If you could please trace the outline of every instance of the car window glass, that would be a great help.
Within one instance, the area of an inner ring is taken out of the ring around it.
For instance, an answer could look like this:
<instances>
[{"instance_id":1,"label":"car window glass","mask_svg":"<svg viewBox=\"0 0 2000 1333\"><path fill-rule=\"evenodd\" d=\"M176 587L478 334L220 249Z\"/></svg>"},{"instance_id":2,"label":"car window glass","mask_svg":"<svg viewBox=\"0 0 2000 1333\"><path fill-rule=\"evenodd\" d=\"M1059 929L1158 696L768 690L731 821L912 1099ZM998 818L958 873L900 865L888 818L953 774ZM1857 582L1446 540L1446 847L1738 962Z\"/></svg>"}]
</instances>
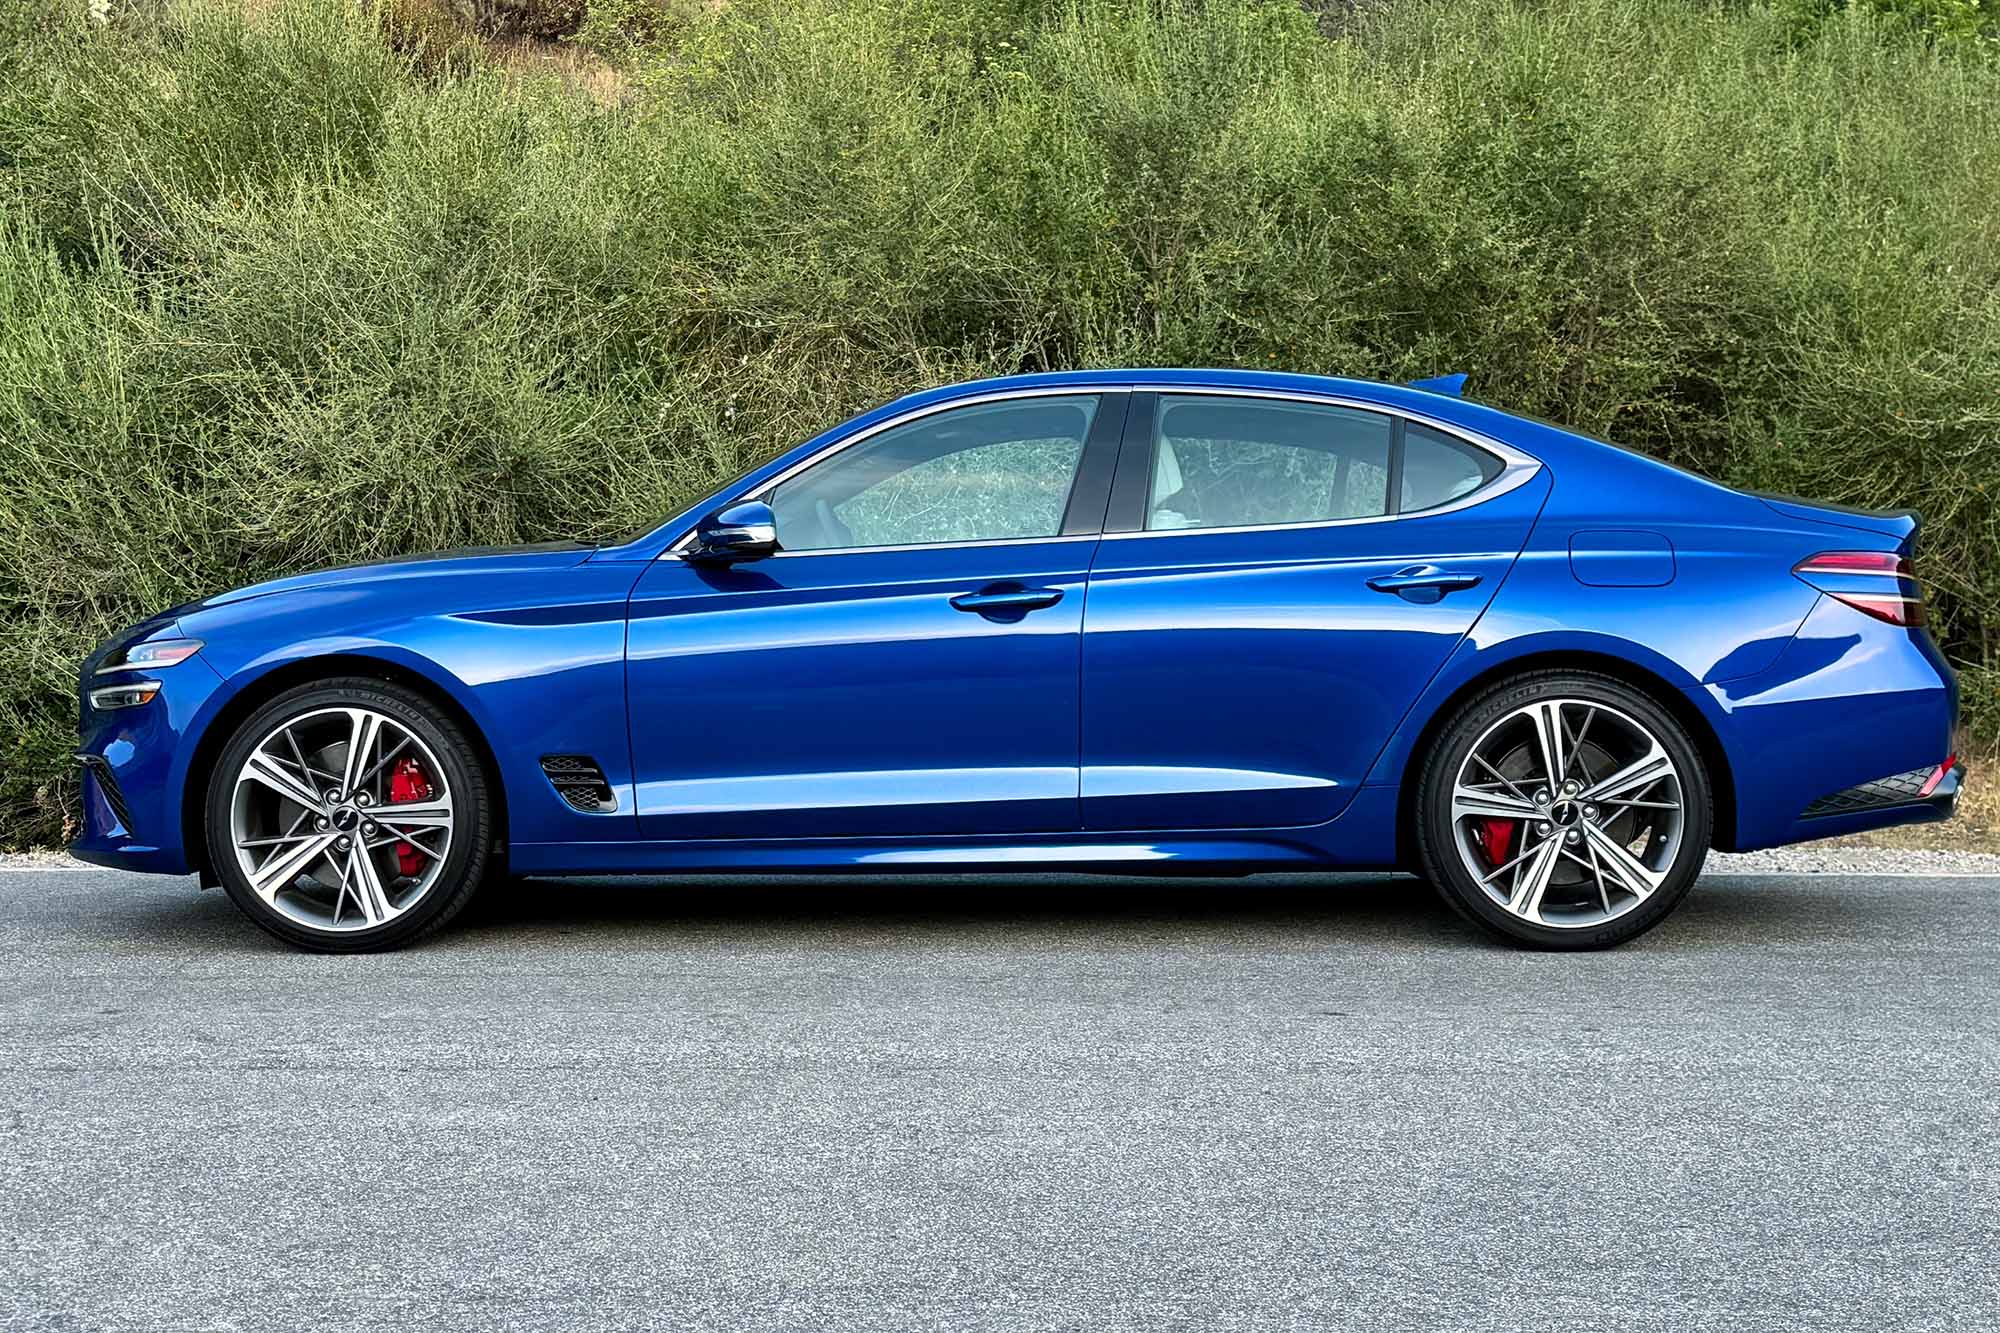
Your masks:
<instances>
[{"instance_id":1,"label":"car window glass","mask_svg":"<svg viewBox=\"0 0 2000 1333\"><path fill-rule=\"evenodd\" d=\"M1379 516L1386 513L1391 419L1379 413L1323 405L1267 400L1168 395L1162 397L1156 420L1154 464L1146 527L1150 530L1267 525Z\"/></svg>"},{"instance_id":2,"label":"car window glass","mask_svg":"<svg viewBox=\"0 0 2000 1333\"><path fill-rule=\"evenodd\" d=\"M792 551L1045 537L1059 535L1067 501L1098 401L1095 395L1025 398L944 411L888 430L838 453L774 488L770 495L781 549Z\"/></svg>"},{"instance_id":3,"label":"car window glass","mask_svg":"<svg viewBox=\"0 0 2000 1333\"><path fill-rule=\"evenodd\" d=\"M1501 472L1502 462L1486 452L1430 428L1411 422L1406 425L1400 491L1400 511L1406 513L1437 507L1472 493Z\"/></svg>"}]
</instances>

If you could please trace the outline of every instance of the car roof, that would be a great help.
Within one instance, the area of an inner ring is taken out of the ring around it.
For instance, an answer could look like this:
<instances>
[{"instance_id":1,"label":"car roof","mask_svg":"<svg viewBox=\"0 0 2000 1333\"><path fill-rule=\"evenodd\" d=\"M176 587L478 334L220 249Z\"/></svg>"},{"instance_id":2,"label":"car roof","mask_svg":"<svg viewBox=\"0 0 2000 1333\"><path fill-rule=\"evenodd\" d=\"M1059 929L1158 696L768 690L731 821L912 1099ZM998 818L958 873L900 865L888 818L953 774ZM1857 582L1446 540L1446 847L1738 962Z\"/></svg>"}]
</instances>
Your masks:
<instances>
[{"instance_id":1,"label":"car roof","mask_svg":"<svg viewBox=\"0 0 2000 1333\"><path fill-rule=\"evenodd\" d=\"M1568 435L1558 429L1455 396L1402 385L1354 378L1230 368L1192 368L1140 367L1038 373L967 381L912 393L885 404L838 427L839 432L915 408L962 399L1021 390L1059 388L1091 389L1130 387L1205 389L1244 389L1341 397L1440 420L1513 444L1525 438Z\"/></svg>"},{"instance_id":2,"label":"car roof","mask_svg":"<svg viewBox=\"0 0 2000 1333\"><path fill-rule=\"evenodd\" d=\"M960 397L1048 387L1105 388L1143 384L1156 387L1241 388L1343 395L1387 403L1405 403L1415 409L1434 410L1438 404L1464 401L1453 397L1396 384L1341 377L1229 368L1185 368L1143 367L1068 371L1006 376L962 382L909 394L889 405L900 409Z\"/></svg>"},{"instance_id":3,"label":"car roof","mask_svg":"<svg viewBox=\"0 0 2000 1333\"><path fill-rule=\"evenodd\" d=\"M1716 492L1728 492L1718 483L1644 454L1531 417L1526 417L1458 396L1402 384L1344 377L1232 368L1158 368L1095 369L1010 376L963 382L906 395L828 432L823 438L922 406L1016 390L1071 387L1081 390L1129 387L1203 389L1245 389L1338 397L1455 426L1520 450L1549 465L1581 461L1629 478L1633 485L1689 482Z\"/></svg>"}]
</instances>

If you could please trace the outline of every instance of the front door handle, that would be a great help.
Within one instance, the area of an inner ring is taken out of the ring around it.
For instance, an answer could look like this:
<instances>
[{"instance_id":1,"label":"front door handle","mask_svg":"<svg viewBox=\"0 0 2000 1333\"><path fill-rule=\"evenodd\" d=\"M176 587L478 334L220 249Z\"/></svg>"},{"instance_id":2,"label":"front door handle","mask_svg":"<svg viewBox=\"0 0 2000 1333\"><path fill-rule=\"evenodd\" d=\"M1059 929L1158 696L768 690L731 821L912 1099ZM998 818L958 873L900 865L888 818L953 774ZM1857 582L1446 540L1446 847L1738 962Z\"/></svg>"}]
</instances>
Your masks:
<instances>
[{"instance_id":1,"label":"front door handle","mask_svg":"<svg viewBox=\"0 0 2000 1333\"><path fill-rule=\"evenodd\" d=\"M962 594L949 599L956 610L993 617L1016 618L1030 611L1056 605L1063 597L1063 590L1051 588L1030 588L1017 584L996 584L971 593Z\"/></svg>"},{"instance_id":2,"label":"front door handle","mask_svg":"<svg viewBox=\"0 0 2000 1333\"><path fill-rule=\"evenodd\" d=\"M1481 582L1481 576L1474 573L1447 571L1432 565L1420 564L1404 567L1391 574L1374 577L1367 581L1370 588L1379 592L1396 594L1411 602L1426 604L1438 602L1446 593L1472 588Z\"/></svg>"}]
</instances>

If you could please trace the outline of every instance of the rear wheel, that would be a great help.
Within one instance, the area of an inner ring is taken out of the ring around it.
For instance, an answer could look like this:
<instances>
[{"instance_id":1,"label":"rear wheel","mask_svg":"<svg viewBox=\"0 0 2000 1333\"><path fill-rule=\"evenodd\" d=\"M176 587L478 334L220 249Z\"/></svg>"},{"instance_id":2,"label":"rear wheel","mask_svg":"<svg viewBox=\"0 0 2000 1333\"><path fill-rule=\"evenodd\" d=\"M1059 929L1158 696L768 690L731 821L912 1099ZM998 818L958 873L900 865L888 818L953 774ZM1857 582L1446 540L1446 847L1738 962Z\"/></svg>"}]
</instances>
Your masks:
<instances>
[{"instance_id":1,"label":"rear wheel","mask_svg":"<svg viewBox=\"0 0 2000 1333\"><path fill-rule=\"evenodd\" d=\"M220 756L210 786L207 809L210 861L233 901L263 929L289 943L319 952L355 952L398 947L440 928L470 900L487 865L491 836L486 779L473 747L460 729L421 695L388 681L344 677L299 687L273 698L243 722Z\"/></svg>"},{"instance_id":2,"label":"rear wheel","mask_svg":"<svg viewBox=\"0 0 2000 1333\"><path fill-rule=\"evenodd\" d=\"M1555 949L1603 948L1626 942L1658 924L1688 892L1705 858L1711 827L1710 789L1699 754L1684 728L1648 696L1610 677L1556 670L1515 678L1471 701L1448 722L1428 755L1420 780L1417 841L1424 870L1448 902L1478 924L1518 944Z\"/></svg>"}]
</instances>

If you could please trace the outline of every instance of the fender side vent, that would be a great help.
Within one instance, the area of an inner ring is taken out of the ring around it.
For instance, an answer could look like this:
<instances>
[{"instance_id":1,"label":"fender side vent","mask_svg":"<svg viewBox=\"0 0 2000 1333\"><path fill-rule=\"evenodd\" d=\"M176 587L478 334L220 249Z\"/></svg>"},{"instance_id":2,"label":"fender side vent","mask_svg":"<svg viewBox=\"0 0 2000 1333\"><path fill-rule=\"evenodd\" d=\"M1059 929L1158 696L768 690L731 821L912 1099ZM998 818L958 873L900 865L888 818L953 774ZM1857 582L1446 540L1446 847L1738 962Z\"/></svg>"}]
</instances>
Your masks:
<instances>
[{"instance_id":1,"label":"fender side vent","mask_svg":"<svg viewBox=\"0 0 2000 1333\"><path fill-rule=\"evenodd\" d=\"M587 755L549 755L540 759L541 768L558 793L575 810L594 813L616 811L617 802L598 763Z\"/></svg>"}]
</instances>

